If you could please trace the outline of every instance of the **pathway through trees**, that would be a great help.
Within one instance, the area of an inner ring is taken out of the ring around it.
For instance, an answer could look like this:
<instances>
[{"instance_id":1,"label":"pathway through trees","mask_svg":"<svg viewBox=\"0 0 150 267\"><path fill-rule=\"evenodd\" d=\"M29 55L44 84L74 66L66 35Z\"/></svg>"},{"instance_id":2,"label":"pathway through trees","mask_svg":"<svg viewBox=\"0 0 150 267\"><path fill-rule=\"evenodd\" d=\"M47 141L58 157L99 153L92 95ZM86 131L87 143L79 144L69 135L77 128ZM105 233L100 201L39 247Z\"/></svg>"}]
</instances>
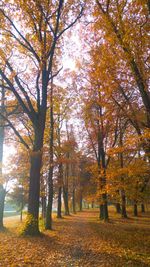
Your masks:
<instances>
[{"instance_id":1,"label":"pathway through trees","mask_svg":"<svg viewBox=\"0 0 150 267\"><path fill-rule=\"evenodd\" d=\"M98 219L98 211L83 211L83 212L54 221L54 231L45 231L43 237L37 237L33 238L29 237L18 237L17 233L11 227L9 232L0 233L0 266L5 267L5 266L22 267L34 266L45 267L51 266L56 267L75 267L79 266L83 267L87 266L91 267L110 266L150 266L150 245L150 233L149 218L145 216L135 220L131 219L123 221L120 219L115 218L109 223L100 223Z\"/></svg>"}]
</instances>

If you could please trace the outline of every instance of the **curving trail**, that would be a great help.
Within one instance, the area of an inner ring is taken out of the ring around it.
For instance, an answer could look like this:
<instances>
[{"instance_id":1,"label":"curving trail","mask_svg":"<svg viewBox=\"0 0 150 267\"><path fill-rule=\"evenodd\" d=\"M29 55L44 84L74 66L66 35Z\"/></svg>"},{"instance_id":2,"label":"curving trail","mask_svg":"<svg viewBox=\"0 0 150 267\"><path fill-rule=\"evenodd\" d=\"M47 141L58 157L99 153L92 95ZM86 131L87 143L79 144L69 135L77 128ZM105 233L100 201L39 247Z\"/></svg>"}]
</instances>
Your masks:
<instances>
[{"instance_id":1,"label":"curving trail","mask_svg":"<svg viewBox=\"0 0 150 267\"><path fill-rule=\"evenodd\" d=\"M98 211L84 211L75 215L66 217L63 219L54 219L54 231L45 231L43 237L26 238L20 237L15 233L13 227L10 232L0 233L0 266L5 267L28 267L33 266L42 267L46 267L50 266L55 267L78 267L76 266L85 267L116 266L138 266L142 267L150 266L150 233L149 218L141 218L137 220L123 221L116 218L109 223L105 224L98 221Z\"/></svg>"}]
</instances>

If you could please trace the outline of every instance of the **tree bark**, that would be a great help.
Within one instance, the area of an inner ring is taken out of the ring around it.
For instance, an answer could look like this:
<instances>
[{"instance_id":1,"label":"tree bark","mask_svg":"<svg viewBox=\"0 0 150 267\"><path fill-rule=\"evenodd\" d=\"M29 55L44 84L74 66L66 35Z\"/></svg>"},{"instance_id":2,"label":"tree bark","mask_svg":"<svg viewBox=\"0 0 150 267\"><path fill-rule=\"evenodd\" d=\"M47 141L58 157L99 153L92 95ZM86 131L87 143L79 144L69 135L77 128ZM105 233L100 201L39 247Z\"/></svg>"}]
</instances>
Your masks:
<instances>
[{"instance_id":1,"label":"tree bark","mask_svg":"<svg viewBox=\"0 0 150 267\"><path fill-rule=\"evenodd\" d=\"M122 218L127 218L126 205L126 198L125 191L123 188L121 191L121 212ZM123 147L123 133L124 135L122 122L120 119L120 126L119 124L120 132L120 147ZM120 160L120 167L122 168L124 167L124 163L123 152L121 152L120 154L119 152ZM122 175L121 180L124 184L124 176L123 177Z\"/></svg>"},{"instance_id":2,"label":"tree bark","mask_svg":"<svg viewBox=\"0 0 150 267\"><path fill-rule=\"evenodd\" d=\"M126 205L126 199L125 192L122 188L121 193L121 202L122 200L121 205L121 212L122 218L127 218Z\"/></svg>"},{"instance_id":3,"label":"tree bark","mask_svg":"<svg viewBox=\"0 0 150 267\"><path fill-rule=\"evenodd\" d=\"M46 214L46 196L42 196L41 200L42 204L42 218L45 222Z\"/></svg>"},{"instance_id":4,"label":"tree bark","mask_svg":"<svg viewBox=\"0 0 150 267\"><path fill-rule=\"evenodd\" d=\"M30 172L29 192L28 205L28 211L26 223L23 232L24 235L39 235L40 231L39 230L39 207L40 187L40 181L41 173L40 173L42 165L42 151L43 143L44 127L42 130L42 125L40 128L36 128L35 133L35 140L33 150L30 154L30 165L31 163Z\"/></svg>"},{"instance_id":5,"label":"tree bark","mask_svg":"<svg viewBox=\"0 0 150 267\"><path fill-rule=\"evenodd\" d=\"M63 187L59 186L58 193L58 201L57 205L58 203L57 212L57 218L62 218L61 211L61 205L62 207L61 198L62 192L62 188Z\"/></svg>"},{"instance_id":6,"label":"tree bark","mask_svg":"<svg viewBox=\"0 0 150 267\"><path fill-rule=\"evenodd\" d=\"M100 220L103 220L104 218L104 205L102 204L100 204L99 207L100 212L99 215Z\"/></svg>"},{"instance_id":7,"label":"tree bark","mask_svg":"<svg viewBox=\"0 0 150 267\"><path fill-rule=\"evenodd\" d=\"M115 206L116 206L116 212L119 214L121 214L121 207L119 202L117 202Z\"/></svg>"},{"instance_id":8,"label":"tree bark","mask_svg":"<svg viewBox=\"0 0 150 267\"><path fill-rule=\"evenodd\" d=\"M135 200L134 205L134 216L136 216L137 218L138 214L137 203Z\"/></svg>"},{"instance_id":9,"label":"tree bark","mask_svg":"<svg viewBox=\"0 0 150 267\"><path fill-rule=\"evenodd\" d=\"M107 193L103 193L102 195L103 207L103 215L102 215L105 222L107 222L109 220L108 211L107 197ZM106 183L106 165L105 158L105 154L103 146L103 145L102 143L101 150L102 166L104 173L102 179L102 184L105 189Z\"/></svg>"},{"instance_id":10,"label":"tree bark","mask_svg":"<svg viewBox=\"0 0 150 267\"><path fill-rule=\"evenodd\" d=\"M98 143L98 157L97 155L98 170L100 178L100 189L103 191L105 191L106 183L106 163L104 147L104 143L103 128L103 121L102 117L103 117L102 111L102 107L100 106L98 106L97 111L99 118L101 118L101 126L99 120L97 121L98 131L97 139ZM109 219L108 210L107 197L107 193L102 193L102 194L100 197L100 198L102 202L100 205L100 214L99 216L101 220L103 219L106 223ZM103 170L103 173L101 178L100 171ZM99 96L101 100L101 96L99 94Z\"/></svg>"},{"instance_id":11,"label":"tree bark","mask_svg":"<svg viewBox=\"0 0 150 267\"><path fill-rule=\"evenodd\" d=\"M82 191L80 190L79 203L79 211L82 211L83 209L83 202L82 204L83 199L82 195Z\"/></svg>"},{"instance_id":12,"label":"tree bark","mask_svg":"<svg viewBox=\"0 0 150 267\"><path fill-rule=\"evenodd\" d=\"M64 174L63 189L63 195L64 203L65 211L65 215L70 215L69 206L68 191L68 183L69 171L69 167L67 162L66 164L66 171L65 169ZM69 160L69 153L67 153L67 157Z\"/></svg>"},{"instance_id":13,"label":"tree bark","mask_svg":"<svg viewBox=\"0 0 150 267\"><path fill-rule=\"evenodd\" d=\"M75 188L73 188L72 197L72 208L74 215L76 212L76 208L75 195Z\"/></svg>"},{"instance_id":14,"label":"tree bark","mask_svg":"<svg viewBox=\"0 0 150 267\"><path fill-rule=\"evenodd\" d=\"M48 230L52 230L52 212L53 196L53 167L50 167L49 171L48 184L49 191L48 192L48 202L46 216L46 223L45 228Z\"/></svg>"},{"instance_id":15,"label":"tree bark","mask_svg":"<svg viewBox=\"0 0 150 267\"><path fill-rule=\"evenodd\" d=\"M142 202L141 207L141 212L144 213L145 213L145 206Z\"/></svg>"},{"instance_id":16,"label":"tree bark","mask_svg":"<svg viewBox=\"0 0 150 267\"><path fill-rule=\"evenodd\" d=\"M58 182L58 187L59 185L58 192L58 201L57 214L57 218L62 218L62 209L61 211L62 207L62 193L63 177L63 166L61 162L59 163L59 167ZM58 139L59 143L59 148L61 147L60 140L60 131L59 133L59 141ZM61 155L58 156L61 157Z\"/></svg>"},{"instance_id":17,"label":"tree bark","mask_svg":"<svg viewBox=\"0 0 150 267\"><path fill-rule=\"evenodd\" d=\"M104 202L103 207L104 216L104 220L106 223L109 219L108 214L108 209L107 198L107 194L106 193L102 195L103 199L103 204Z\"/></svg>"},{"instance_id":18,"label":"tree bark","mask_svg":"<svg viewBox=\"0 0 150 267\"><path fill-rule=\"evenodd\" d=\"M67 189L64 185L63 187L63 195L65 210L65 215L70 215L69 209L68 196L68 187Z\"/></svg>"},{"instance_id":19,"label":"tree bark","mask_svg":"<svg viewBox=\"0 0 150 267\"><path fill-rule=\"evenodd\" d=\"M48 202L46 216L46 224L45 228L51 230L52 228L52 213L53 195L53 155L54 157L53 152L54 134L54 125L53 108L53 81L51 81L50 101L50 135L49 144L50 142L49 155L50 159L49 160L49 166L48 183Z\"/></svg>"}]
</instances>

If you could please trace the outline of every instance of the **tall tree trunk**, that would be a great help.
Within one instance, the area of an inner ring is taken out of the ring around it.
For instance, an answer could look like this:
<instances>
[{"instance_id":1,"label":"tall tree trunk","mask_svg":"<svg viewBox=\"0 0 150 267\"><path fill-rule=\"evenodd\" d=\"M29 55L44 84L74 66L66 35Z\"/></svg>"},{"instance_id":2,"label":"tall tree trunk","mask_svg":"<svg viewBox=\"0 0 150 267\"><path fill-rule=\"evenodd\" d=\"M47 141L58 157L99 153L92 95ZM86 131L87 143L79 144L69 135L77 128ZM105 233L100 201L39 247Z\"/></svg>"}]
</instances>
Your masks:
<instances>
[{"instance_id":1,"label":"tall tree trunk","mask_svg":"<svg viewBox=\"0 0 150 267\"><path fill-rule=\"evenodd\" d=\"M64 176L62 177L64 177L63 186L63 196L65 211L65 215L70 215L69 206L68 190L68 183L69 171L69 167L67 162L66 164L66 168L64 172ZM69 153L67 153L67 157L69 160Z\"/></svg>"},{"instance_id":2,"label":"tall tree trunk","mask_svg":"<svg viewBox=\"0 0 150 267\"><path fill-rule=\"evenodd\" d=\"M118 189L116 192L117 197L116 198L116 204L115 202L116 212L119 214L121 214L121 206L119 201L118 201L120 198L120 193Z\"/></svg>"},{"instance_id":3,"label":"tall tree trunk","mask_svg":"<svg viewBox=\"0 0 150 267\"><path fill-rule=\"evenodd\" d=\"M99 207L100 212L99 215L100 220L103 220L104 218L104 205L102 204L100 204Z\"/></svg>"},{"instance_id":4,"label":"tall tree trunk","mask_svg":"<svg viewBox=\"0 0 150 267\"><path fill-rule=\"evenodd\" d=\"M108 209L107 198L107 194L106 193L102 195L103 199L103 204L104 202L103 206L104 216L104 220L106 223L109 219L108 214Z\"/></svg>"},{"instance_id":5,"label":"tall tree trunk","mask_svg":"<svg viewBox=\"0 0 150 267\"><path fill-rule=\"evenodd\" d=\"M59 167L58 182L59 187L58 190L58 201L57 214L57 218L62 218L62 213L61 215L62 211L61 212L62 204L62 193L63 177L63 166L61 162L59 163ZM60 132L59 134L59 149L60 147ZM58 156L61 157L61 155Z\"/></svg>"},{"instance_id":6,"label":"tall tree trunk","mask_svg":"<svg viewBox=\"0 0 150 267\"><path fill-rule=\"evenodd\" d=\"M45 222L46 216L46 196L42 196L41 200L42 204L42 218Z\"/></svg>"},{"instance_id":7,"label":"tall tree trunk","mask_svg":"<svg viewBox=\"0 0 150 267\"><path fill-rule=\"evenodd\" d=\"M39 217L39 207L40 187L40 174L42 163L42 156L43 138L43 134L41 139L40 133L35 133L35 143L33 151L31 152L30 159L31 166L30 169L30 177L29 190L28 209L27 222L24 229L23 234L26 235L38 235L39 233L39 221L38 223Z\"/></svg>"},{"instance_id":8,"label":"tall tree trunk","mask_svg":"<svg viewBox=\"0 0 150 267\"><path fill-rule=\"evenodd\" d=\"M97 114L101 120L101 126L100 124L100 120L97 121L98 131L97 139L98 143L98 157L97 155L98 170L100 178L100 189L103 191L105 191L106 185L106 163L104 147L103 127L103 120L102 107L100 106L98 106L97 110ZM100 216L99 214L100 219L103 219L106 223L109 219L108 210L107 197L107 193L102 193L102 196L100 196ZM100 171L103 170L103 174L101 178L101 176ZM101 96L99 92L99 97L101 100Z\"/></svg>"},{"instance_id":9,"label":"tall tree trunk","mask_svg":"<svg viewBox=\"0 0 150 267\"><path fill-rule=\"evenodd\" d=\"M106 165L105 158L105 154L103 146L103 145L102 143L101 150L102 166L104 174L103 173L102 182L103 188L107 187L106 186ZM102 195L103 207L103 216L102 214L104 221L108 222L107 221L109 220L108 211L107 197L107 193L103 193Z\"/></svg>"},{"instance_id":10,"label":"tall tree trunk","mask_svg":"<svg viewBox=\"0 0 150 267\"><path fill-rule=\"evenodd\" d=\"M73 167L75 167L72 163L71 165L71 172L73 179L72 183L73 181L72 187L73 185L72 192L72 208L74 215L76 212L76 194L75 179L75 168Z\"/></svg>"},{"instance_id":11,"label":"tall tree trunk","mask_svg":"<svg viewBox=\"0 0 150 267\"><path fill-rule=\"evenodd\" d=\"M141 207L141 212L144 213L145 213L145 206L142 202Z\"/></svg>"},{"instance_id":12,"label":"tall tree trunk","mask_svg":"<svg viewBox=\"0 0 150 267\"><path fill-rule=\"evenodd\" d=\"M126 196L125 191L123 188L121 191L121 212L122 218L127 218L126 203ZM119 126L120 130L119 128L120 132L120 147L123 147L123 133L124 135L123 129L123 125L121 119L120 120L120 124ZM119 152L120 160L120 167L122 168L124 167L124 163L123 152L121 152L120 154ZM123 184L124 182L124 178L122 175L121 180Z\"/></svg>"},{"instance_id":13,"label":"tall tree trunk","mask_svg":"<svg viewBox=\"0 0 150 267\"><path fill-rule=\"evenodd\" d=\"M47 230L51 230L52 228L52 212L53 196L53 168L52 166L49 170L48 185L48 202L46 214L46 223L45 227Z\"/></svg>"},{"instance_id":14,"label":"tall tree trunk","mask_svg":"<svg viewBox=\"0 0 150 267\"><path fill-rule=\"evenodd\" d=\"M116 212L119 214L121 214L121 207L119 202L118 202L115 204L116 208Z\"/></svg>"},{"instance_id":15,"label":"tall tree trunk","mask_svg":"<svg viewBox=\"0 0 150 267\"><path fill-rule=\"evenodd\" d=\"M54 125L53 108L53 80L51 83L50 100L50 140L49 157L50 157L49 162L49 166L48 183L48 202L46 216L46 224L45 228L51 230L52 228L52 213L53 195L53 155L54 157L53 152L54 134Z\"/></svg>"},{"instance_id":16,"label":"tall tree trunk","mask_svg":"<svg viewBox=\"0 0 150 267\"><path fill-rule=\"evenodd\" d=\"M72 205L73 213L76 213L76 208L75 195L75 188L73 188L72 197Z\"/></svg>"},{"instance_id":17,"label":"tall tree trunk","mask_svg":"<svg viewBox=\"0 0 150 267\"><path fill-rule=\"evenodd\" d=\"M65 215L70 215L69 209L68 196L68 188L67 187L63 186L63 195L65 210Z\"/></svg>"},{"instance_id":18,"label":"tall tree trunk","mask_svg":"<svg viewBox=\"0 0 150 267\"><path fill-rule=\"evenodd\" d=\"M82 190L80 188L79 199L79 211L82 211L83 209L83 201Z\"/></svg>"},{"instance_id":19,"label":"tall tree trunk","mask_svg":"<svg viewBox=\"0 0 150 267\"><path fill-rule=\"evenodd\" d=\"M127 218L126 205L126 197L125 192L122 188L121 193L121 212L122 218Z\"/></svg>"},{"instance_id":20,"label":"tall tree trunk","mask_svg":"<svg viewBox=\"0 0 150 267\"><path fill-rule=\"evenodd\" d=\"M137 218L138 215L137 202L136 200L134 203L134 216L136 216Z\"/></svg>"},{"instance_id":21,"label":"tall tree trunk","mask_svg":"<svg viewBox=\"0 0 150 267\"><path fill-rule=\"evenodd\" d=\"M63 187L59 186L58 191L58 201L57 205L58 203L57 210L57 218L62 218L61 211L61 205L62 207L61 198L62 192L62 188Z\"/></svg>"}]
</instances>

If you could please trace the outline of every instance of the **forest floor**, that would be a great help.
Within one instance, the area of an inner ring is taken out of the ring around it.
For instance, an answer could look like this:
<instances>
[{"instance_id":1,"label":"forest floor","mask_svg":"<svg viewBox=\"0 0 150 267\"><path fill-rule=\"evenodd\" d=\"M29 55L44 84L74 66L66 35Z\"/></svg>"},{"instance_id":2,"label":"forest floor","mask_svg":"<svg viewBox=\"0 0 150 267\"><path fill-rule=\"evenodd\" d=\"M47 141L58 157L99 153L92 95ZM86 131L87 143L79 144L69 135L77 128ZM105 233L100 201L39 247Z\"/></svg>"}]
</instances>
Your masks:
<instances>
[{"instance_id":1,"label":"forest floor","mask_svg":"<svg viewBox=\"0 0 150 267\"><path fill-rule=\"evenodd\" d=\"M62 219L54 219L53 228L55 229L51 231L44 231L42 237L21 237L18 233L18 218L5 218L5 224L8 230L0 233L0 266L5 267L28 267L32 266L39 267L46 267L50 266L55 267L78 267L94 267L109 266L113 267L122 266L122 267L127 266L142 267L150 266L150 214L140 215L136 220L132 217L129 219L120 219L118 215L111 214L111 219L109 223L103 223L98 220L98 211L94 210L87 210L71 216L68 216Z\"/></svg>"}]
</instances>

